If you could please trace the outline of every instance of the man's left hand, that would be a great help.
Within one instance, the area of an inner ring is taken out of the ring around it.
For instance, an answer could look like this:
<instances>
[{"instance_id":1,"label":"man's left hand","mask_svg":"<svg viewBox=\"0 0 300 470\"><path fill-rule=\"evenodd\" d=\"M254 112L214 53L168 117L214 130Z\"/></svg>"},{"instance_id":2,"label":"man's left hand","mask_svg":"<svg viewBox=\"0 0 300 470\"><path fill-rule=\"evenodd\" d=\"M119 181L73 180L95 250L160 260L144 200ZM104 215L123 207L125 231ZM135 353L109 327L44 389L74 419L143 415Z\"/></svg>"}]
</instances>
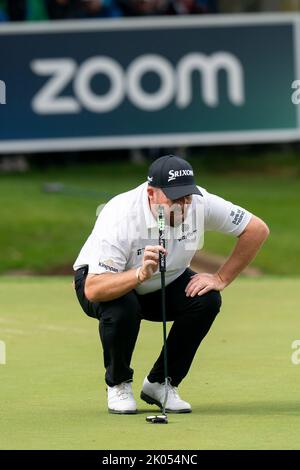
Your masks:
<instances>
[{"instance_id":1,"label":"man's left hand","mask_svg":"<svg viewBox=\"0 0 300 470\"><path fill-rule=\"evenodd\" d=\"M187 297L193 297L197 295L199 296L203 295L212 290L221 291L226 287L225 283L220 277L217 273L213 274L205 273L197 274L192 276L187 286L186 287L185 292Z\"/></svg>"}]
</instances>

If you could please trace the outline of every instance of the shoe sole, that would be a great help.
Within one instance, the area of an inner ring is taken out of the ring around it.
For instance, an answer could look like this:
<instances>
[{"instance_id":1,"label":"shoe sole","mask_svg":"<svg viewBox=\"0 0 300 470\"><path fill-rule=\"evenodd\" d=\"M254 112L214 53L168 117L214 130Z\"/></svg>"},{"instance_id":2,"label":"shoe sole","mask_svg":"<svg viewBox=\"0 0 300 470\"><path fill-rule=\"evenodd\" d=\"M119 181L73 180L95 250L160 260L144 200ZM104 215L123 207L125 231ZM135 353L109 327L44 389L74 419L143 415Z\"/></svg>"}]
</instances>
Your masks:
<instances>
[{"instance_id":1,"label":"shoe sole","mask_svg":"<svg viewBox=\"0 0 300 470\"><path fill-rule=\"evenodd\" d=\"M162 405L160 402L149 396L143 392L141 392L140 397L142 400L151 405L155 405L159 407L162 412ZM174 410L166 408L166 410L164 410L168 413L189 413L193 410L189 409L186 409Z\"/></svg>"},{"instance_id":2,"label":"shoe sole","mask_svg":"<svg viewBox=\"0 0 300 470\"><path fill-rule=\"evenodd\" d=\"M114 414L137 414L138 411L136 410L124 410L122 411L111 409L108 408L108 412Z\"/></svg>"}]
</instances>

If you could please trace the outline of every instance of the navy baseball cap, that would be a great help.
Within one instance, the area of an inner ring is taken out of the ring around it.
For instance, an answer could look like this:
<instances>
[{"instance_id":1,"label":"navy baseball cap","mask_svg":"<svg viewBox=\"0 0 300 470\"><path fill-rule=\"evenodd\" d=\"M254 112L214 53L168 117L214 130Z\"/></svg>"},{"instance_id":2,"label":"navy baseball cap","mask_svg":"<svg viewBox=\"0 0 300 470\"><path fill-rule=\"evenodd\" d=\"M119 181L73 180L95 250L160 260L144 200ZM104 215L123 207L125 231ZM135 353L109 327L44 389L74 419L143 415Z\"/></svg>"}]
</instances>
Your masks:
<instances>
[{"instance_id":1,"label":"navy baseball cap","mask_svg":"<svg viewBox=\"0 0 300 470\"><path fill-rule=\"evenodd\" d=\"M197 187L194 179L194 175L192 167L187 161L177 156L171 155L167 155L159 158L152 163L148 172L148 184L154 187L161 188L164 193L169 199L174 200L193 194L197 194L202 196L202 194Z\"/></svg>"}]
</instances>

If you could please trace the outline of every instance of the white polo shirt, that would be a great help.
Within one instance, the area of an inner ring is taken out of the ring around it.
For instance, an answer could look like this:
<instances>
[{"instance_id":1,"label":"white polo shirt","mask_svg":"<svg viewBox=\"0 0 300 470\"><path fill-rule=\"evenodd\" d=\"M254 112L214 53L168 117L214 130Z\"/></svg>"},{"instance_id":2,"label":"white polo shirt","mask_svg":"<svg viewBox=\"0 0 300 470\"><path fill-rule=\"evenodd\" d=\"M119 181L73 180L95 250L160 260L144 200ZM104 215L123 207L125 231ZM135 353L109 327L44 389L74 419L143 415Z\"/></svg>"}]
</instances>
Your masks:
<instances>
[{"instance_id":1,"label":"white polo shirt","mask_svg":"<svg viewBox=\"0 0 300 470\"><path fill-rule=\"evenodd\" d=\"M118 195L109 201L104 207L98 217L93 230L84 245L73 267L75 271L85 265L89 266L88 272L95 274L123 272L141 266L145 247L149 245L158 245L158 232L157 223L150 209L147 192L148 183L146 182L132 190ZM206 231L215 231L235 236L240 235L250 220L251 213L240 207L215 195L208 193L204 188L198 187L203 196L193 194L191 203L188 207L186 218L183 224L175 228L166 226L166 248L168 253L166 259L166 285L172 282L183 273L190 263L196 251L202 248ZM152 277L152 278L137 286L136 291L140 294L145 294L160 289L161 283L159 270Z\"/></svg>"}]
</instances>

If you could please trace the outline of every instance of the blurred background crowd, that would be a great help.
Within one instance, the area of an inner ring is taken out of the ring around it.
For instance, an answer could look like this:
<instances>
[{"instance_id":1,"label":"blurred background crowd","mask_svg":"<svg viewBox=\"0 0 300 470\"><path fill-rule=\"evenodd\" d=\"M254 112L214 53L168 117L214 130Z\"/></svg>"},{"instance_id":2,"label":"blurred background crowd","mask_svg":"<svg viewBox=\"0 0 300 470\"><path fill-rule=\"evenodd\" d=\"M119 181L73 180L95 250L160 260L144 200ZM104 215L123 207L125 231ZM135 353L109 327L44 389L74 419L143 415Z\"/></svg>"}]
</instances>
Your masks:
<instances>
[{"instance_id":1,"label":"blurred background crowd","mask_svg":"<svg viewBox=\"0 0 300 470\"><path fill-rule=\"evenodd\" d=\"M175 15L229 13L275 11L296 11L300 10L300 0L294 0L182 0L0 0L0 21L37 21L41 20L106 18L131 17L161 15Z\"/></svg>"}]
</instances>

